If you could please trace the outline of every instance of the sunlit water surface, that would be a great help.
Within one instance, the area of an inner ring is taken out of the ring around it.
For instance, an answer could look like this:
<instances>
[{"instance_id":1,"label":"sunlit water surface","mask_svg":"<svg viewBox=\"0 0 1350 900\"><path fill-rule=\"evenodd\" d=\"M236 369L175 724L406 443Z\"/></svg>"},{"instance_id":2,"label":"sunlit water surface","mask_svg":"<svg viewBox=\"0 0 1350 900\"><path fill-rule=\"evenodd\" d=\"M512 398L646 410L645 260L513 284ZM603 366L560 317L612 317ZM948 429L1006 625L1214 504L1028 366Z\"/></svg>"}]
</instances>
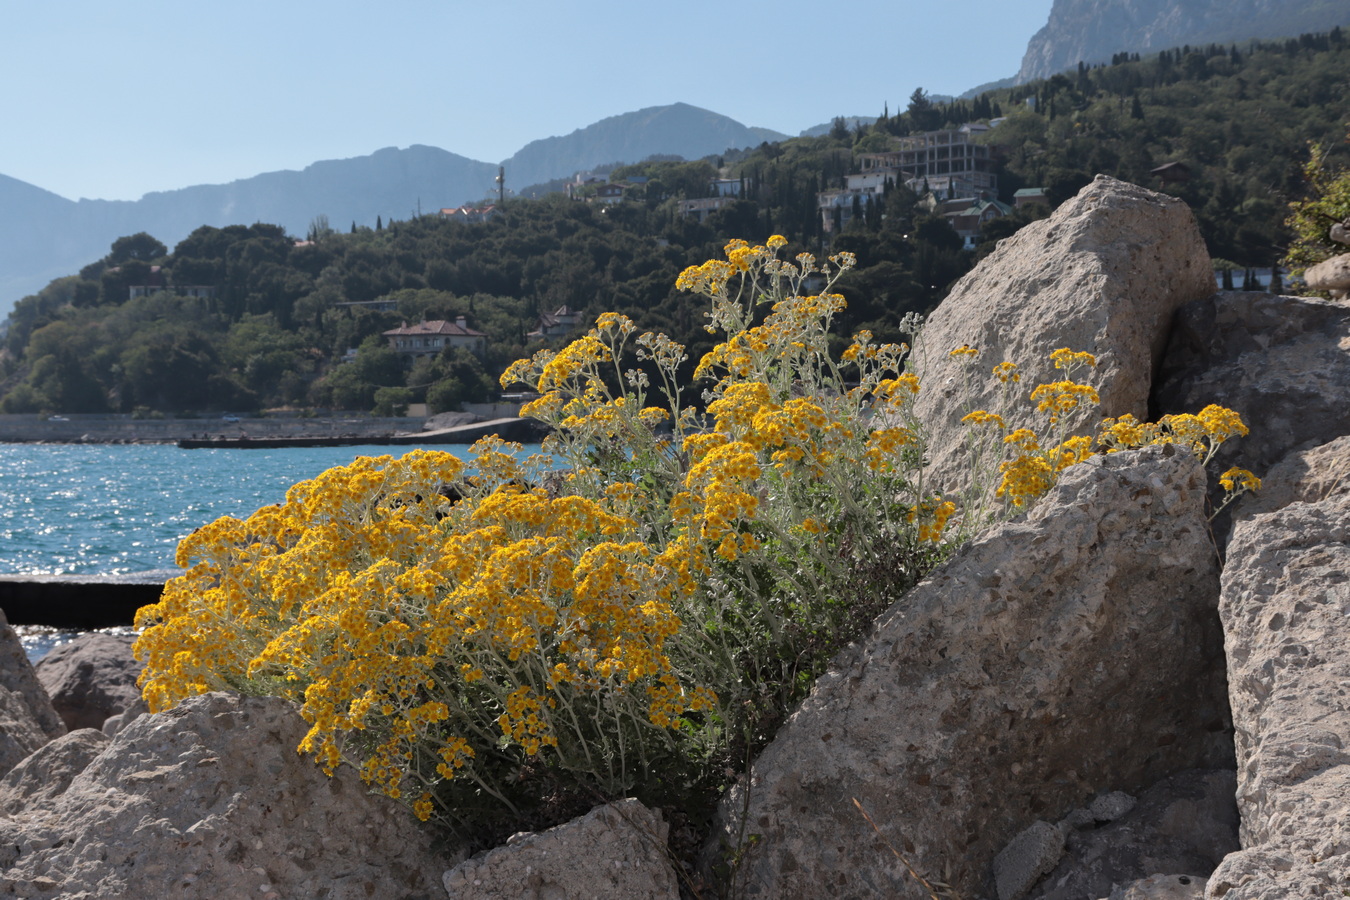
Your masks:
<instances>
[{"instance_id":1,"label":"sunlit water surface","mask_svg":"<svg viewBox=\"0 0 1350 900\"><path fill-rule=\"evenodd\" d=\"M289 486L361 456L400 455L414 448L371 446L237 450L225 449L183 450L171 445L72 445L0 444L0 575L76 575L123 576L151 573L158 577L172 576L177 542L197 528L226 514L244 518L262 506L282 502ZM31 659L72 638L73 633L24 627L20 633ZM466 447L440 447L463 458ZM539 451L538 445L526 445L525 454Z\"/></svg>"}]
</instances>

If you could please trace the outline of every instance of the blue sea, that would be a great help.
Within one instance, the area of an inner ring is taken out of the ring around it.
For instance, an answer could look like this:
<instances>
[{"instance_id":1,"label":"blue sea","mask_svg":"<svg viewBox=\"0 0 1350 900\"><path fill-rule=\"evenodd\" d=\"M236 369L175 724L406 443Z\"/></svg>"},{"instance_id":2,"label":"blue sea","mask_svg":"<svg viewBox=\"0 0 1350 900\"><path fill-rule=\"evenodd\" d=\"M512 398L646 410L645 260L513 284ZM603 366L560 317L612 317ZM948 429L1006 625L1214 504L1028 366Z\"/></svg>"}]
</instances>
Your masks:
<instances>
[{"instance_id":1,"label":"blue sea","mask_svg":"<svg viewBox=\"0 0 1350 900\"><path fill-rule=\"evenodd\" d=\"M243 517L266 505L282 502L289 486L361 456L401 455L414 448L369 446L277 449L180 449L171 445L88 445L0 444L0 575L136 576L151 573L156 577L173 577L176 544L193 530L224 515ZM21 629L31 659L40 643L42 654L70 636L39 629ZM467 447L434 447L467 457ZM525 454L539 451L538 445L526 445Z\"/></svg>"}]
</instances>

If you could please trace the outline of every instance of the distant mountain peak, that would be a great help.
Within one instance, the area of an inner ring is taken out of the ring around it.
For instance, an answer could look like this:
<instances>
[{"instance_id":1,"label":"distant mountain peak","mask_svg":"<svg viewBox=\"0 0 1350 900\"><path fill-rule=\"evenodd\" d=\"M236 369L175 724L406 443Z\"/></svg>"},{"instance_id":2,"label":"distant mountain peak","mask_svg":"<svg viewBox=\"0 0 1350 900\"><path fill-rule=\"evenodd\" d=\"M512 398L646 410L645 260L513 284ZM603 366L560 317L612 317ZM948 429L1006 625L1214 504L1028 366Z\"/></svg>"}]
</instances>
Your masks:
<instances>
[{"instance_id":1,"label":"distant mountain peak","mask_svg":"<svg viewBox=\"0 0 1350 900\"><path fill-rule=\"evenodd\" d=\"M1047 24L1031 38L1015 83L1021 84L1073 68L1081 61L1090 64L1106 62L1117 52L1149 53L1189 44L1227 43L1260 38L1274 39L1350 25L1350 0L1054 0Z\"/></svg>"},{"instance_id":2,"label":"distant mountain peak","mask_svg":"<svg viewBox=\"0 0 1350 900\"><path fill-rule=\"evenodd\" d=\"M556 136L533 141L503 162L509 183L517 188L538 184L610 163L635 163L656 154L678 155L688 159L697 159L733 148L757 146L761 143L786 139L786 135L769 129L746 126L725 116L681 101L611 116L564 136Z\"/></svg>"}]
</instances>

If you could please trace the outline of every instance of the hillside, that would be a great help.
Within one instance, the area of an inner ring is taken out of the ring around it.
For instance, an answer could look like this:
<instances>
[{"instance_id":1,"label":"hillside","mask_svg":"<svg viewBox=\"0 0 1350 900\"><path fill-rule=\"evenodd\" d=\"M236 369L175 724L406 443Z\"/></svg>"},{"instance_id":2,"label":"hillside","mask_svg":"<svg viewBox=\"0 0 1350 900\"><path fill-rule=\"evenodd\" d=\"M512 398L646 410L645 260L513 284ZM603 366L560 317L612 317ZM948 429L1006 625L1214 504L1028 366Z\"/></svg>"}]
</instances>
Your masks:
<instances>
[{"instance_id":1,"label":"hillside","mask_svg":"<svg viewBox=\"0 0 1350 900\"><path fill-rule=\"evenodd\" d=\"M859 264L840 286L849 304L836 323L841 334L866 327L881 340L900 340L899 322L908 312L928 313L977 259L1047 208L1036 206L984 223L974 252L911 191L892 184L864 205L843 232L826 235L817 196L859 169L859 155L893 147L898 136L997 117L1003 121L982 139L994 144L999 193L1005 203L1022 187L1042 187L1053 207L1101 173L1170 192L1192 208L1211 255L1243 270L1276 264L1288 248L1287 205L1308 190L1301 170L1311 141L1321 142L1342 165L1350 150L1343 141L1350 105L1334 86L1350 81L1350 45L1339 31L1238 49L1216 45L1090 68L965 100L934 105L918 93L907 110L864 126L724 153L720 170L707 160L647 162L615 169L614 179L631 185L616 205L574 201L557 194L537 200L510 198L490 221L472 224L426 215L347 234L341 219L316 242L299 244L278 225L201 227L171 249L143 236L118 241L102 262L74 271L17 304L0 355L0 411L13 412L240 410L280 406L386 410L425 399L436 412L495 394L495 377L508 363L540 347L539 317L567 305L585 320L612 309L686 344L694 361L710 348L701 301L673 288L679 271L717 255L729 237L760 241L777 232L792 242L788 253L851 251ZM420 319L454 321L460 316L488 338L481 357L457 350L404 367L380 333ZM129 299L129 287L145 283L150 265L160 265L176 284L213 286L208 299L161 294ZM708 198L715 177L735 181L737 196L702 220L682 214L681 201ZM1186 164L1190 179L1162 185L1150 170L1172 161ZM30 203L51 202L30 191Z\"/></svg>"},{"instance_id":2,"label":"hillside","mask_svg":"<svg viewBox=\"0 0 1350 900\"><path fill-rule=\"evenodd\" d=\"M1032 36L1015 82L1021 84L1073 68L1081 61L1088 64L1107 62L1118 52L1148 53L1189 44L1225 43L1293 36L1350 25L1350 0L1055 0L1046 26Z\"/></svg>"},{"instance_id":3,"label":"hillside","mask_svg":"<svg viewBox=\"0 0 1350 900\"><path fill-rule=\"evenodd\" d=\"M136 201L68 200L29 184L0 175L0 316L18 299L102 256L116 237L145 231L171 246L202 225L218 227L259 222L278 224L294 235L305 235L314 219L325 215L333 228L346 230L351 224L373 226L380 220L400 219L480 200L492 192L498 165L474 160L433 147L417 145L406 148L386 148L364 157L316 162L302 170L265 173L226 184L197 186L148 194ZM658 153L695 159L733 147L749 147L785 136L765 129L749 128L716 113L679 103L611 117L567 135L533 142L505 161L509 187L518 188L555 179L604 163L635 162Z\"/></svg>"}]
</instances>

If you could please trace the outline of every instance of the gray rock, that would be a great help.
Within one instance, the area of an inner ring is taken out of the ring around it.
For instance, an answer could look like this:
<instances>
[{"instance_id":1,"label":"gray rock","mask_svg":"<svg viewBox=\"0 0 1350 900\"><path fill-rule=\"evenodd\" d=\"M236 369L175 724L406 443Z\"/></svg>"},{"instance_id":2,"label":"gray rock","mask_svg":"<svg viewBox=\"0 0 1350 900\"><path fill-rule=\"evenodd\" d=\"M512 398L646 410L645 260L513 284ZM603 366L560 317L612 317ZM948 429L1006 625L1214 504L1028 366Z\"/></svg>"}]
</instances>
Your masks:
<instances>
[{"instance_id":1,"label":"gray rock","mask_svg":"<svg viewBox=\"0 0 1350 900\"><path fill-rule=\"evenodd\" d=\"M1277 464L1262 474L1262 485L1259 492L1245 495L1236 503L1233 519L1240 520L1281 509L1294 502L1315 503L1350 493L1350 435L1326 443L1291 451Z\"/></svg>"},{"instance_id":2,"label":"gray rock","mask_svg":"<svg viewBox=\"0 0 1350 900\"><path fill-rule=\"evenodd\" d=\"M1039 820L1017 835L994 859L993 872L999 900L1019 900L1046 874L1054 869L1064 851L1064 834L1056 827Z\"/></svg>"},{"instance_id":3,"label":"gray rock","mask_svg":"<svg viewBox=\"0 0 1350 900\"><path fill-rule=\"evenodd\" d=\"M66 790L71 782L104 748L109 738L101 732L93 729L79 729L51 741L28 756L0 780L0 815L15 815L31 804L48 802Z\"/></svg>"},{"instance_id":4,"label":"gray rock","mask_svg":"<svg viewBox=\"0 0 1350 900\"><path fill-rule=\"evenodd\" d=\"M19 639L0 610L0 776L4 775L31 753L53 739L66 733L66 728L39 681Z\"/></svg>"},{"instance_id":5,"label":"gray rock","mask_svg":"<svg viewBox=\"0 0 1350 900\"><path fill-rule=\"evenodd\" d=\"M1161 413L1196 413L1211 402L1236 410L1250 428L1250 435L1226 443L1213 466L1217 472L1231 465L1240 465L1262 476L1292 450L1300 446L1322 444L1350 433L1350 308L1320 300L1251 292L1223 292L1178 310L1154 401Z\"/></svg>"},{"instance_id":6,"label":"gray rock","mask_svg":"<svg viewBox=\"0 0 1350 900\"><path fill-rule=\"evenodd\" d=\"M941 877L966 896L991 890L990 866L996 853L1032 821L1062 817L1105 786L1134 791L1180 769L1231 761L1223 690L1215 556L1203 516L1204 474L1194 457L1167 446L1091 459L1066 471L1061 482L1023 519L988 529L878 619L871 636L842 653L754 764L749 780L734 787L720 806L715 841L735 848L742 833L753 838L738 872L743 896L925 897L854 807L857 797L889 842L928 878ZM717 866L718 852L710 847L703 864Z\"/></svg>"},{"instance_id":7,"label":"gray rock","mask_svg":"<svg viewBox=\"0 0 1350 900\"><path fill-rule=\"evenodd\" d=\"M1220 613L1224 626L1238 768L1238 802L1243 850L1226 858L1211 877L1206 896L1245 900L1256 898L1332 895L1350 887L1350 711L1350 498L1342 494L1315 504L1297 503L1237 524L1223 574Z\"/></svg>"},{"instance_id":8,"label":"gray rock","mask_svg":"<svg viewBox=\"0 0 1350 900\"><path fill-rule=\"evenodd\" d=\"M666 853L668 827L659 814L631 798L597 808L585 816L541 833L513 837L508 844L474 857L443 873L443 885L451 900L673 900L679 900L678 882Z\"/></svg>"},{"instance_id":9,"label":"gray rock","mask_svg":"<svg viewBox=\"0 0 1350 900\"><path fill-rule=\"evenodd\" d=\"M1104 176L1099 177L1045 220L1027 225L959 281L924 326L915 362L922 384L915 410L930 429L932 471L939 485L961 487L969 476L964 447L963 369L947 353L965 343L981 350L975 370L973 405L996 411L1000 386L987 377L993 365L1009 360L1021 366L1023 399L1040 383L1062 378L1047 356L1060 346L1095 354L1102 415L1146 417L1153 375L1161 359L1174 311L1184 303L1212 294L1214 286L1208 254L1189 207L1177 199ZM1098 410L1081 408L1065 417L1072 431L1097 422Z\"/></svg>"},{"instance_id":10,"label":"gray rock","mask_svg":"<svg viewBox=\"0 0 1350 900\"><path fill-rule=\"evenodd\" d=\"M123 711L108 717L104 722L101 730L107 737L113 737L125 727L141 715L149 714L148 705L143 698L138 697Z\"/></svg>"},{"instance_id":11,"label":"gray rock","mask_svg":"<svg viewBox=\"0 0 1350 900\"><path fill-rule=\"evenodd\" d=\"M1137 802L1135 798L1123 792L1115 791L1100 796L1094 799L1090 806L1089 811L1096 822L1112 822L1120 818L1133 809Z\"/></svg>"},{"instance_id":12,"label":"gray rock","mask_svg":"<svg viewBox=\"0 0 1350 900\"><path fill-rule=\"evenodd\" d=\"M1339 255L1307 268L1303 275L1303 280L1311 290L1331 292L1333 297L1343 297L1347 289L1350 289L1350 255Z\"/></svg>"},{"instance_id":13,"label":"gray rock","mask_svg":"<svg viewBox=\"0 0 1350 900\"><path fill-rule=\"evenodd\" d=\"M398 803L369 793L354 771L343 767L332 779L295 749L308 730L291 705L274 698L248 698L216 692L193 698L162 714L142 716L129 725L58 795L30 801L17 817L0 819L0 882L12 897L44 897L44 880L56 883L68 897L229 897L428 898L442 895L436 876L446 864L433 849L428 832Z\"/></svg>"},{"instance_id":14,"label":"gray rock","mask_svg":"<svg viewBox=\"0 0 1350 900\"><path fill-rule=\"evenodd\" d=\"M1207 882L1205 878L1192 875L1172 875L1156 874L1114 889L1107 900L1199 900L1203 898Z\"/></svg>"},{"instance_id":15,"label":"gray rock","mask_svg":"<svg viewBox=\"0 0 1350 900\"><path fill-rule=\"evenodd\" d=\"M1066 852L1057 867L1042 880L1031 893L1031 900L1081 900L1085 897L1106 897L1117 886L1138 884L1159 873L1188 873L1185 877L1198 880L1202 890L1205 876L1238 847L1238 817L1234 794L1237 783L1232 769L1220 770L1192 770L1169 777L1139 793L1138 802L1116 820L1100 825L1087 809L1075 818L1079 827L1067 830Z\"/></svg>"},{"instance_id":16,"label":"gray rock","mask_svg":"<svg viewBox=\"0 0 1350 900\"><path fill-rule=\"evenodd\" d=\"M101 728L108 717L123 711L141 696L135 681L144 666L132 657L131 649L135 636L89 632L51 651L35 667L38 678L68 729Z\"/></svg>"}]
</instances>

